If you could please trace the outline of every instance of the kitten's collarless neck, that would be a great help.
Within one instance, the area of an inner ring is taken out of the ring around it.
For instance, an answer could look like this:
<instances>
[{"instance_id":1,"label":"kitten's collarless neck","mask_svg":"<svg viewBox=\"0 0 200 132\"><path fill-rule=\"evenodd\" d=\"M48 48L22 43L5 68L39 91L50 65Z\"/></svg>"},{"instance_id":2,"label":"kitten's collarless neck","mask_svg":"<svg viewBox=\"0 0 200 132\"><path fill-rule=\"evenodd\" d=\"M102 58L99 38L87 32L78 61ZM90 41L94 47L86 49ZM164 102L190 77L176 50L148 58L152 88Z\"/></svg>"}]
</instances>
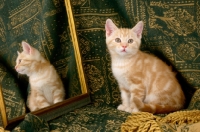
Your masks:
<instances>
[{"instance_id":1,"label":"kitten's collarless neck","mask_svg":"<svg viewBox=\"0 0 200 132\"><path fill-rule=\"evenodd\" d=\"M130 63L134 63L134 62L139 56L139 52L137 53L136 54L129 57L125 57L113 56L112 59L112 66L121 66L119 67L129 65Z\"/></svg>"},{"instance_id":2,"label":"kitten's collarless neck","mask_svg":"<svg viewBox=\"0 0 200 132\"><path fill-rule=\"evenodd\" d=\"M49 62L47 61L42 61L44 62L40 61L38 61L34 62L34 63L30 68L30 72L28 76L31 76L35 74L42 73L43 70L44 72L45 68L47 70L49 66L51 66Z\"/></svg>"}]
</instances>

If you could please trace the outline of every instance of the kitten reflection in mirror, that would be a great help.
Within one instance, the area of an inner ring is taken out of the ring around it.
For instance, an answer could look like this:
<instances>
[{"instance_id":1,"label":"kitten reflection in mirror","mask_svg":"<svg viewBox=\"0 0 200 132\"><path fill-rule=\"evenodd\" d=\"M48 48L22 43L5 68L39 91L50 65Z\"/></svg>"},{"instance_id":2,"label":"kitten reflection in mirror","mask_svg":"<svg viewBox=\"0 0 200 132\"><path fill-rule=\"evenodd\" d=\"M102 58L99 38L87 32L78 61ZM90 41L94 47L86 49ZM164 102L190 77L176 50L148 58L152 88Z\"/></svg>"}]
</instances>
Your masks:
<instances>
[{"instance_id":1,"label":"kitten reflection in mirror","mask_svg":"<svg viewBox=\"0 0 200 132\"><path fill-rule=\"evenodd\" d=\"M119 28L108 18L105 25L106 35L106 41L107 47L111 56L111 62L112 72L118 83L120 89L121 95L122 104L118 105L118 110L120 110L132 113L133 112L138 112L140 111L154 113L167 113L179 110L183 108L185 100L185 97L180 85L176 78L176 73L172 72L172 68L156 57L152 55L143 52L139 50L141 42L143 27L143 22L141 21L136 24L132 29L123 28Z\"/></svg>"},{"instance_id":2,"label":"kitten reflection in mirror","mask_svg":"<svg viewBox=\"0 0 200 132\"><path fill-rule=\"evenodd\" d=\"M65 92L62 82L53 65L42 56L39 51L31 46L27 43L23 41L22 43L23 51L24 52L17 52L18 56L16 60L16 64L15 68L18 73L21 74L25 74L29 77L30 91L30 95L29 93L27 104L31 112L51 105L60 102L64 100Z\"/></svg>"}]
</instances>

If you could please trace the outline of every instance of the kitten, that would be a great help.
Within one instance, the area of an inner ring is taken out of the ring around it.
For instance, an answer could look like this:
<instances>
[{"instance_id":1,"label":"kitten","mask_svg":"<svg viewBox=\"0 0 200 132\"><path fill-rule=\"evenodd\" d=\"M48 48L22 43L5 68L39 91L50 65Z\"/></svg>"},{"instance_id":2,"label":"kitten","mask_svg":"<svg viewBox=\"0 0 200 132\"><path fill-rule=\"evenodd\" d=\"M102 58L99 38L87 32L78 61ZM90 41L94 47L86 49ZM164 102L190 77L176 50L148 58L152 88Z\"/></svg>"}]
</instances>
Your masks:
<instances>
[{"instance_id":1,"label":"kitten","mask_svg":"<svg viewBox=\"0 0 200 132\"><path fill-rule=\"evenodd\" d=\"M136 24L132 29L119 28L108 18L105 25L106 35L106 39L107 47L111 56L111 60L112 70L113 74L117 81L120 89L122 102L123 103L118 106L118 110L126 111L131 113L140 111L154 113L167 113L179 110L183 108L185 100L185 97L181 88L175 76L177 76L172 72L172 68L168 66L162 61L156 57L152 55L143 52L139 50L141 42L143 27L143 22L141 21Z\"/></svg>"},{"instance_id":2,"label":"kitten","mask_svg":"<svg viewBox=\"0 0 200 132\"><path fill-rule=\"evenodd\" d=\"M28 99L27 103L30 110L30 111L34 111L51 105L60 102L64 100L65 92L62 82L54 67L42 56L38 50L32 47L27 43L26 42L22 42L23 52L21 53L17 52L18 56L16 60L16 64L15 68L17 72L21 74L25 74L29 77L30 89L31 90Z\"/></svg>"}]
</instances>

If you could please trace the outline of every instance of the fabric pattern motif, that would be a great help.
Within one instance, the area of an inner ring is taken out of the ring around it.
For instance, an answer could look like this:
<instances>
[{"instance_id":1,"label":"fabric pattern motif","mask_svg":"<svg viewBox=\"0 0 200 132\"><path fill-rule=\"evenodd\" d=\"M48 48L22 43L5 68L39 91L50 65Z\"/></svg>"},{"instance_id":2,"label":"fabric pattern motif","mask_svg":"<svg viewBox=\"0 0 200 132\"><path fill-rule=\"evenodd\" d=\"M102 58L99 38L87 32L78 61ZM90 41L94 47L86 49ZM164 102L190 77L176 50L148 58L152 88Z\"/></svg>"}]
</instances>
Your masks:
<instances>
[{"instance_id":1,"label":"fabric pattern motif","mask_svg":"<svg viewBox=\"0 0 200 132\"><path fill-rule=\"evenodd\" d=\"M49 122L50 129L52 130L56 130L60 132L63 132L67 130L69 132L80 132L78 131L92 132L96 131L97 132L109 132L113 131L117 132L120 131L120 127L123 122L124 122L126 118L129 114L125 112L119 111L112 107L105 106L100 107L96 107L93 105L88 105L84 107L71 112Z\"/></svg>"},{"instance_id":2,"label":"fabric pattern motif","mask_svg":"<svg viewBox=\"0 0 200 132\"><path fill-rule=\"evenodd\" d=\"M198 89L194 94L187 109L190 110L196 109L200 110L200 90Z\"/></svg>"},{"instance_id":3,"label":"fabric pattern motif","mask_svg":"<svg viewBox=\"0 0 200 132\"><path fill-rule=\"evenodd\" d=\"M15 129L11 131L14 132L23 132L21 131L28 132L26 131L32 132L36 132L34 131L41 132L49 132L49 128L48 124L45 120L41 119L40 118L36 116L31 114L27 114L25 117L24 121L21 123L20 123L19 127L15 127Z\"/></svg>"},{"instance_id":4,"label":"fabric pattern motif","mask_svg":"<svg viewBox=\"0 0 200 132\"><path fill-rule=\"evenodd\" d=\"M3 94L4 98L5 107L6 107L7 118L10 119L17 117L21 115L25 114L26 111L25 100L22 93L23 93L23 90L19 88L17 81L11 73L1 64L0 65L0 80Z\"/></svg>"}]
</instances>

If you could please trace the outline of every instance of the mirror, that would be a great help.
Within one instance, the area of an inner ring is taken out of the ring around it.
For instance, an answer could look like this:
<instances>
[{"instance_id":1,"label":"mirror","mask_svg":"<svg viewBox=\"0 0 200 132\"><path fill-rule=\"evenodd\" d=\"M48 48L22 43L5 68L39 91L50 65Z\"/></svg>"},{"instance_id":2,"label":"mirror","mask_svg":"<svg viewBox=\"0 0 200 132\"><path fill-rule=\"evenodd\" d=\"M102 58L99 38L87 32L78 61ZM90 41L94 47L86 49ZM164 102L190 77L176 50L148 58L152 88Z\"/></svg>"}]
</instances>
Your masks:
<instances>
[{"instance_id":1,"label":"mirror","mask_svg":"<svg viewBox=\"0 0 200 132\"><path fill-rule=\"evenodd\" d=\"M31 112L33 114L38 116L48 121L53 119L75 109L90 103L90 98L87 87L84 74L78 42L72 10L70 0L65 0L65 3L53 1L54 6L57 10L46 11L43 16L38 15L38 11L40 13L45 3L37 1L32 1L31 4L26 4L27 0L22 2L19 2L16 9L9 12L12 14L9 16L10 24L9 26L10 30L10 35L19 35L16 37L20 38L20 33L28 32L30 31L24 31L23 26L32 20L34 21L30 24L35 28L29 30L36 35L40 31L41 31L40 27L41 21L36 17L44 17L45 20L42 23L43 27L42 30L44 34L39 34L38 38L43 37L41 41L33 41L33 43L29 42L29 43L33 45L39 45L39 51L43 51L42 54L54 65L62 79L66 92L67 96L65 100L61 102L52 105L36 111ZM7 60L11 60L11 63L2 63L6 65L0 65L0 113L1 111L0 120L0 124L8 130L11 130L23 120L27 112L30 112L27 108L26 105L27 95L23 94L28 92L27 87L19 87L19 93L13 93L9 88L15 87L17 83L13 85L12 80L9 80L10 76L14 76L14 72L7 76L6 72L11 70L7 66L9 67L9 64L14 66L17 55L16 48L12 49L13 46L20 47L21 44L12 43L12 44L8 46L9 51L0 52L0 58L7 57ZM54 26L63 26L61 25L56 25L52 24L47 26L47 18L50 18L56 13L62 12L61 5L64 4L66 9L68 26L67 27L60 36L60 40L61 44L65 40L65 45L58 45L57 50L53 50L55 45L47 44L44 40L46 39L48 43L54 43L49 32L52 30L60 30L53 27ZM18 94L20 96L25 98L23 103L18 103L12 102L12 98L14 94ZM59 61L55 60L60 57L56 55L62 53L68 56L62 59L61 57ZM7 52L11 52L15 53L15 57L7 56ZM24 21L23 18L24 15L31 18ZM0 34L0 38L6 45L7 43ZM18 79L22 80L26 80L26 77L19 77ZM1 83L8 78L7 83ZM14 111L16 116L10 116ZM20 19L16 19L17 15L21 16ZM37 40L37 36L32 36L34 37L30 37ZM4 44L0 44L0 47L4 48ZM66 65L60 65L60 63L63 63L66 62ZM2 23L0 17L0 29ZM32 13L31 17L26 15L27 14L31 14ZM0 62L5 62L5 60L0 60ZM23 109L19 113L18 109ZM66 52L63 53L63 47ZM24 39L30 40L28 37ZM51 56L53 52L55 56ZM39 25L39 30L36 30L38 27ZM14 110L10 109L12 106ZM32 5L33 9L29 6ZM26 6L22 8L18 7ZM48 28L52 26L52 29ZM71 37L67 38L67 35ZM75 92L79 90L81 92ZM35 17L33 14L35 12ZM20 11L17 11L18 8ZM69 55L67 52L68 49ZM23 14L25 12L26 14Z\"/></svg>"}]
</instances>

